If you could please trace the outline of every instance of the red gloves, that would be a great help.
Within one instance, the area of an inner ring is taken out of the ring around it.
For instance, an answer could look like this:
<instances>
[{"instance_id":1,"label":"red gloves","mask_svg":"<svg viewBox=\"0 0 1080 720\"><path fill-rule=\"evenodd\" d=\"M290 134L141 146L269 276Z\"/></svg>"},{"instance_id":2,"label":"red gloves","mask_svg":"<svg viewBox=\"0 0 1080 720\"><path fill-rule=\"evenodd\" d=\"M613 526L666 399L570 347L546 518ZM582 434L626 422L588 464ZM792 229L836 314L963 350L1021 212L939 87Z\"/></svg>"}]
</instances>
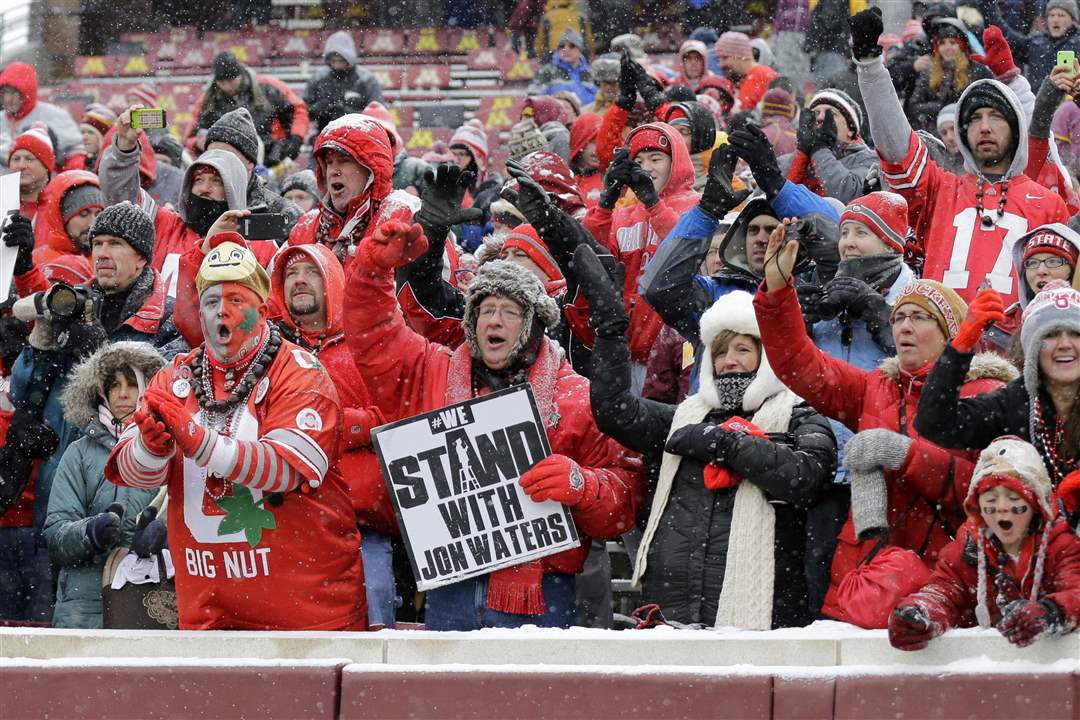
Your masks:
<instances>
[{"instance_id":1,"label":"red gloves","mask_svg":"<svg viewBox=\"0 0 1080 720\"><path fill-rule=\"evenodd\" d=\"M206 431L203 427L194 422L191 414L183 404L176 398L160 390L152 389L147 391L144 397L147 405L153 413L159 416L174 440L186 457L194 457L203 441Z\"/></svg>"},{"instance_id":2,"label":"red gloves","mask_svg":"<svg viewBox=\"0 0 1080 720\"><path fill-rule=\"evenodd\" d=\"M578 504L586 494L586 486L589 481L577 463L565 455L553 454L537 463L522 475L518 482L529 497L536 502L551 499L572 507Z\"/></svg>"},{"instance_id":3,"label":"red gloves","mask_svg":"<svg viewBox=\"0 0 1080 720\"><path fill-rule=\"evenodd\" d=\"M1071 515L1080 509L1080 470L1075 470L1063 478L1056 491L1059 498L1063 502L1067 514Z\"/></svg>"},{"instance_id":4,"label":"red gloves","mask_svg":"<svg viewBox=\"0 0 1080 720\"><path fill-rule=\"evenodd\" d=\"M141 443L151 454L161 457L167 457L171 455L175 446L174 440L167 430L164 424L140 406L132 415L133 422L139 427Z\"/></svg>"},{"instance_id":5,"label":"red gloves","mask_svg":"<svg viewBox=\"0 0 1080 720\"><path fill-rule=\"evenodd\" d=\"M1006 40L1001 29L995 25L991 25L984 30L982 39L986 55L971 55L972 59L987 66L999 80L1017 69L1010 46Z\"/></svg>"},{"instance_id":6,"label":"red gloves","mask_svg":"<svg viewBox=\"0 0 1080 720\"><path fill-rule=\"evenodd\" d=\"M343 437L345 450L352 450L371 446L371 432L374 428L386 423L384 416L376 406L362 408L343 408Z\"/></svg>"},{"instance_id":7,"label":"red gloves","mask_svg":"<svg viewBox=\"0 0 1080 720\"><path fill-rule=\"evenodd\" d=\"M1004 308L1002 299L999 293L992 289L988 288L979 292L968 308L967 314L956 335L950 344L960 352L971 353L981 338L986 328L992 323L1004 321Z\"/></svg>"},{"instance_id":8,"label":"red gloves","mask_svg":"<svg viewBox=\"0 0 1080 720\"><path fill-rule=\"evenodd\" d=\"M428 242L419 223L410 225L397 220L389 220L380 225L371 236L362 241L358 250L358 256L366 266L374 266L387 270L406 265L416 259L428 249Z\"/></svg>"},{"instance_id":9,"label":"red gloves","mask_svg":"<svg viewBox=\"0 0 1080 720\"><path fill-rule=\"evenodd\" d=\"M932 621L923 608L915 604L909 604L896 607L890 616L888 629L889 639L892 646L900 650L911 651L923 649L927 646L930 640L942 634L942 629L939 623Z\"/></svg>"},{"instance_id":10,"label":"red gloves","mask_svg":"<svg viewBox=\"0 0 1080 720\"><path fill-rule=\"evenodd\" d=\"M1056 603L1046 600L1036 602L1028 600L1018 600L1005 608L998 629L1009 642L1019 647L1027 647L1045 633L1050 634L1062 624L1061 612Z\"/></svg>"},{"instance_id":11,"label":"red gloves","mask_svg":"<svg viewBox=\"0 0 1080 720\"><path fill-rule=\"evenodd\" d=\"M703 476L705 487L710 490L724 489L734 487L740 482L741 478L726 467L710 463L705 466ZM752 423L738 416L734 416L721 425L722 429L732 432L740 432L761 438L767 437L766 433L760 428Z\"/></svg>"}]
</instances>

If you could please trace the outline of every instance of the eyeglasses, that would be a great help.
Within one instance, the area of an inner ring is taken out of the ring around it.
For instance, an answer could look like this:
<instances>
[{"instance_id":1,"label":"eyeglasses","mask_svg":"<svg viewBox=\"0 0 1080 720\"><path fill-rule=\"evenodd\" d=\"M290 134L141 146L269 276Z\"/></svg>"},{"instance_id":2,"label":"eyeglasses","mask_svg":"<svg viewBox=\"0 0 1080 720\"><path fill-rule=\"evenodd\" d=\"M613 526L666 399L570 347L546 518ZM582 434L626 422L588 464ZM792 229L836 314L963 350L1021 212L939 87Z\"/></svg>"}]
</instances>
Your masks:
<instances>
[{"instance_id":1,"label":"eyeglasses","mask_svg":"<svg viewBox=\"0 0 1080 720\"><path fill-rule=\"evenodd\" d=\"M929 313L918 311L907 313L895 313L890 320L891 326L898 326L903 325L905 321L910 320L916 325L925 325L937 322L936 318Z\"/></svg>"},{"instance_id":2,"label":"eyeglasses","mask_svg":"<svg viewBox=\"0 0 1080 720\"><path fill-rule=\"evenodd\" d=\"M1056 269L1068 264L1068 260L1059 256L1054 255L1044 258L1029 258L1023 261L1023 266L1025 270L1032 270L1037 268L1041 265L1045 265L1049 269Z\"/></svg>"}]
</instances>

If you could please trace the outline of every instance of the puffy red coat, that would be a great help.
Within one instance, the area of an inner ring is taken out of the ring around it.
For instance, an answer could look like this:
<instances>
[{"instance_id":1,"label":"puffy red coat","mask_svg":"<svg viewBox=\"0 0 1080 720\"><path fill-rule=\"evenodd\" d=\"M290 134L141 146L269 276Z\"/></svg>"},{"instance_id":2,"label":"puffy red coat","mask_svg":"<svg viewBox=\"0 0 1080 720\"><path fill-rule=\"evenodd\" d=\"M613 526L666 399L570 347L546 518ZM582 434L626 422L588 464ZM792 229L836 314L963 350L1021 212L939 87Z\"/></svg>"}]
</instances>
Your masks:
<instances>
[{"instance_id":1,"label":"puffy red coat","mask_svg":"<svg viewBox=\"0 0 1080 720\"><path fill-rule=\"evenodd\" d=\"M1001 618L1000 591L1004 604L1021 599L1030 599L1034 577L1034 567L1041 533L1027 536L1022 546L1019 559L1015 560L1002 550L994 538L979 538L977 522L970 519L962 528L957 538L943 548L931 579L923 588L900 601L900 605L917 603L925 609L931 619L941 624L943 631L952 628L976 627L978 622L976 618L978 575L976 543L982 542L986 553L987 581L986 602L991 624L996 625ZM1050 534L1038 599L1050 599L1062 609L1066 627L1062 630L1067 633L1080 626L1080 538L1074 535L1064 519L1059 517L1050 527ZM1003 573L1009 579L999 584L994 578Z\"/></svg>"},{"instance_id":2,"label":"puffy red coat","mask_svg":"<svg viewBox=\"0 0 1080 720\"><path fill-rule=\"evenodd\" d=\"M452 382L468 382L472 364L467 343L453 350L431 342L407 327L394 295L394 272L355 263L346 283L345 306L346 338L354 359L374 399L390 422L446 406ZM571 511L583 540L581 546L543 559L545 572L577 573L582 569L589 545L588 537L613 538L627 531L634 522L644 483L639 459L599 431L592 416L588 381L574 372L564 357L554 355L557 347L545 337L529 377L540 406L545 406L543 397L550 397L547 432L552 452L573 458L598 490L595 496L587 497Z\"/></svg>"},{"instance_id":3,"label":"puffy red coat","mask_svg":"<svg viewBox=\"0 0 1080 720\"><path fill-rule=\"evenodd\" d=\"M365 115L349 114L328 124L317 137L313 153L316 163L315 173L319 192L325 197L327 193L323 163L320 159L320 152L334 150L346 153L358 163L371 171L371 180L366 191L351 201L345 213L337 213L325 199L321 205L302 216L290 233L288 244L295 245L318 242L332 246L340 242L347 243L346 273L359 242L383 222L392 219L410 223L414 212L420 208L420 199L404 191L392 191L393 154L386 131L377 121ZM347 238L340 238L343 230L347 232Z\"/></svg>"},{"instance_id":4,"label":"puffy red coat","mask_svg":"<svg viewBox=\"0 0 1080 720\"><path fill-rule=\"evenodd\" d=\"M383 534L396 536L399 532L394 510L374 452L371 446L371 430L385 422L382 413L372 404L370 394L345 342L343 306L345 278L341 265L326 246L309 244L287 248L276 258L271 282L271 298L280 315L275 321L286 328L299 344L315 354L333 381L342 405L342 451L337 465L348 488L350 499L360 525L374 528ZM284 289L285 273L290 260L298 255L317 266L323 278L327 319L325 330L319 334L299 329L288 312Z\"/></svg>"},{"instance_id":5,"label":"puffy red coat","mask_svg":"<svg viewBox=\"0 0 1080 720\"><path fill-rule=\"evenodd\" d=\"M662 319L638 294L639 279L652 255L674 227L681 215L698 203L701 195L692 189L695 178L693 164L681 135L671 126L664 123L653 123L641 127L659 129L667 137L672 153L671 174L660 195L660 201L650 208L639 202L614 211L596 207L590 209L583 223L598 241L610 250L617 260L625 265L624 295L630 317L629 337L631 354L635 362L646 364L651 349L663 325ZM590 346L593 333L587 327L588 311L581 300L566 311L575 333Z\"/></svg>"},{"instance_id":6,"label":"puffy red coat","mask_svg":"<svg viewBox=\"0 0 1080 720\"><path fill-rule=\"evenodd\" d=\"M44 225L47 234L44 244L36 245L33 254L33 263L40 268L62 255L75 255L84 256L88 254L78 248L67 233L60 205L62 198L69 190L82 185L91 185L99 187L98 175L84 170L70 170L56 175L45 188L39 208L40 216L38 220L39 225Z\"/></svg>"},{"instance_id":7,"label":"puffy red coat","mask_svg":"<svg viewBox=\"0 0 1080 720\"><path fill-rule=\"evenodd\" d=\"M772 368L785 385L824 415L844 423L853 433L873 428L885 428L903 433L914 440L901 470L886 473L888 492L888 519L891 526L910 506L906 519L892 531L889 544L917 552L932 569L941 550L952 538L935 516L930 504L940 505L942 515L955 529L966 518L963 504L978 453L944 449L921 438L913 426L921 392L932 363L912 374L901 369L894 357L870 372L831 357L815 346L807 334L794 288L790 286L774 292L759 290L754 302L759 326L768 329L760 338ZM842 580L869 551L876 541L858 542L850 514L840 533L831 569L831 582L821 612L828 617L845 620L837 604L837 590ZM1011 365L994 355L979 355L960 394L967 397L999 389L1017 375Z\"/></svg>"}]
</instances>

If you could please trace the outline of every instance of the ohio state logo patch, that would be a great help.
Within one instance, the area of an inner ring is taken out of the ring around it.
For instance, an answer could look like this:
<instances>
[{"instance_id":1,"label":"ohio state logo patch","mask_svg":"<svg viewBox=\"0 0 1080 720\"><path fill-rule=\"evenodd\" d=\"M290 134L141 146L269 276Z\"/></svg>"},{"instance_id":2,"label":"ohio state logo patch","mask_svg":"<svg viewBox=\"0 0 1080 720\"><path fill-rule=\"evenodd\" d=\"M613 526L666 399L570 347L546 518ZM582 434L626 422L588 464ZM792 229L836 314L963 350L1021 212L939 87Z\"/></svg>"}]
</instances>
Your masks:
<instances>
[{"instance_id":1,"label":"ohio state logo patch","mask_svg":"<svg viewBox=\"0 0 1080 720\"><path fill-rule=\"evenodd\" d=\"M323 427L323 421L320 414L314 408L304 408L296 415L296 424L299 429L306 431L321 431Z\"/></svg>"}]
</instances>

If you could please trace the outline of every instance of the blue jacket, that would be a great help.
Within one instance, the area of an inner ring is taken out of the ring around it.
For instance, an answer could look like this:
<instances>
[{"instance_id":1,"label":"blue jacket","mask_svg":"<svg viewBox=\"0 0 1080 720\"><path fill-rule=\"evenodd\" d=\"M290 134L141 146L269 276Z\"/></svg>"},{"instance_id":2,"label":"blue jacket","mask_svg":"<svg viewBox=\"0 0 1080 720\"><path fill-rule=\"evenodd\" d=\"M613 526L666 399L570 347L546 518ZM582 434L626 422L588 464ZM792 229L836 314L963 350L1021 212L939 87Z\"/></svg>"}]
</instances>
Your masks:
<instances>
[{"instance_id":1,"label":"blue jacket","mask_svg":"<svg viewBox=\"0 0 1080 720\"><path fill-rule=\"evenodd\" d=\"M721 221L695 207L684 214L647 264L639 282L639 292L668 325L674 328L694 346L697 356L700 343L698 328L701 316L720 297L734 290L745 290L754 294L761 279L750 270L746 261L745 225L754 216L770 210L763 197L749 202L726 233L721 249L725 265L716 276L706 277L698 271ZM779 217L799 217L812 213L820 214L836 222L840 219L834 209L819 196L801 185L788 181L771 204L771 210ZM691 393L697 390L697 371L696 367L691 380Z\"/></svg>"}]
</instances>

